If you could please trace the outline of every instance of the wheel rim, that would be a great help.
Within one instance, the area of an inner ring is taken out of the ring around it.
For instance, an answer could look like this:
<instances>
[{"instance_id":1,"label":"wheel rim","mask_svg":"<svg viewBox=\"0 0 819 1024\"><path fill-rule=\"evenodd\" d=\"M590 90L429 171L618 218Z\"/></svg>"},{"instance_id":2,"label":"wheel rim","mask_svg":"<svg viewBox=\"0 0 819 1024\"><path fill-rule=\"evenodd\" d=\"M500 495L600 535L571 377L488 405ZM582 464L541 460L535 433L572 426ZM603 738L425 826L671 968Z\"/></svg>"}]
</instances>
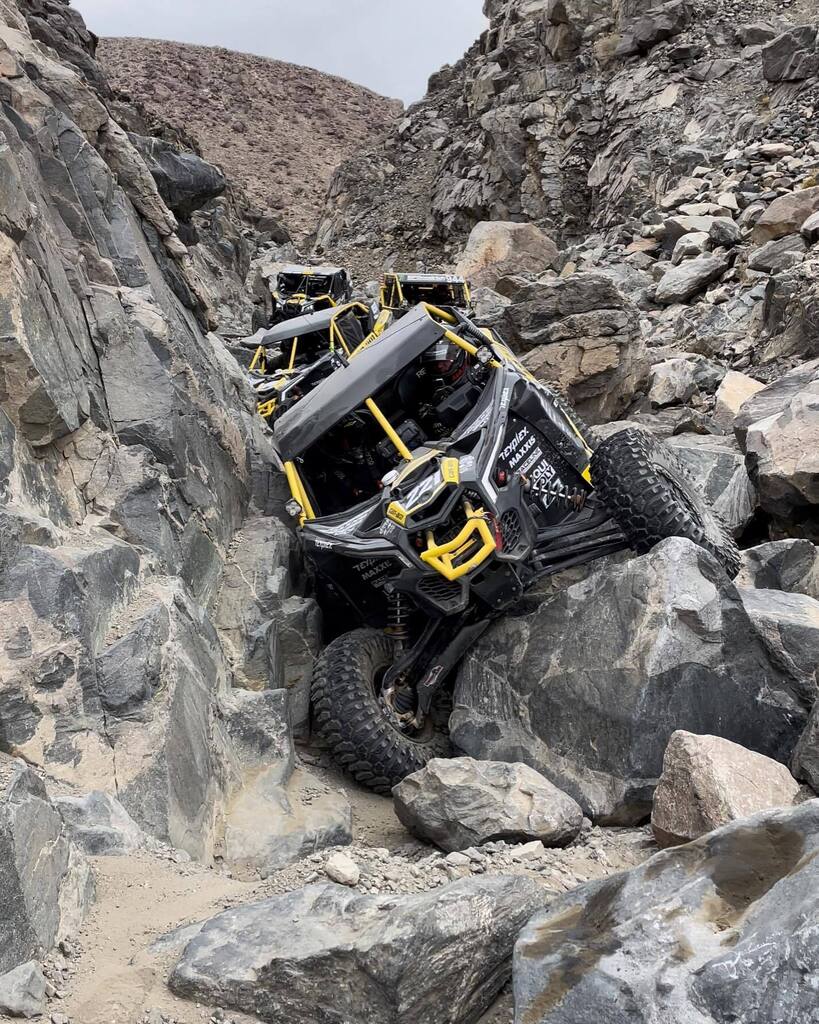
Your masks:
<instances>
[{"instance_id":1,"label":"wheel rim","mask_svg":"<svg viewBox=\"0 0 819 1024\"><path fill-rule=\"evenodd\" d=\"M424 724L420 729L413 727L402 727L395 713L386 704L383 697L383 681L390 664L389 663L377 669L373 676L372 683L374 697L383 716L393 731L403 739L422 744L430 738L429 717L425 720Z\"/></svg>"}]
</instances>

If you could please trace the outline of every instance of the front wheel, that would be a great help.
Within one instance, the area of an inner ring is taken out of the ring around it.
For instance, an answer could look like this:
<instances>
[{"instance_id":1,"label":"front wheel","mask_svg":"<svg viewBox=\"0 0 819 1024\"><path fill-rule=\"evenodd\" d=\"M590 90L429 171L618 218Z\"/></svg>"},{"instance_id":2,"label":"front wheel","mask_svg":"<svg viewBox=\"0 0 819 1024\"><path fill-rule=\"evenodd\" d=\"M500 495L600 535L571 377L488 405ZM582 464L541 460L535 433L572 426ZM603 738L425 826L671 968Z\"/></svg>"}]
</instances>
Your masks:
<instances>
[{"instance_id":1,"label":"front wheel","mask_svg":"<svg viewBox=\"0 0 819 1024\"><path fill-rule=\"evenodd\" d=\"M431 758L450 756L450 744L447 734L429 716L422 728L413 734L403 731L380 700L381 682L395 655L395 643L382 633L372 629L360 629L342 636L330 643L316 662L311 687L315 722L318 733L327 743L338 763L360 783L385 796L408 775L423 768Z\"/></svg>"},{"instance_id":2,"label":"front wheel","mask_svg":"<svg viewBox=\"0 0 819 1024\"><path fill-rule=\"evenodd\" d=\"M688 538L713 554L733 580L741 566L740 552L727 527L693 481L674 451L644 431L628 427L600 444L592 457L591 470L593 485L615 521L638 554L647 553L657 542L676 536Z\"/></svg>"}]
</instances>

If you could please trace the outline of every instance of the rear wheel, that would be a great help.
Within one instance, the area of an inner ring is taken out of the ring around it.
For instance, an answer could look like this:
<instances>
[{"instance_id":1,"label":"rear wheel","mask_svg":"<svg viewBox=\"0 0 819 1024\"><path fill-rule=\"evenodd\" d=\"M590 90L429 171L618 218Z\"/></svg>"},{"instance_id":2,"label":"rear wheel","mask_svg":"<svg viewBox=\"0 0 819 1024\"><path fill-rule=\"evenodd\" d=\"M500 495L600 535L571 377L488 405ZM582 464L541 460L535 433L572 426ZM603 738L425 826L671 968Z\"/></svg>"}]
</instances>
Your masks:
<instances>
[{"instance_id":1,"label":"rear wheel","mask_svg":"<svg viewBox=\"0 0 819 1024\"><path fill-rule=\"evenodd\" d=\"M317 661L312 678L312 697L317 731L327 743L339 764L359 782L378 793L389 795L392 788L410 774L421 769L432 757L449 757L451 748L445 731L429 716L422 728L413 733L405 732L380 700L381 682L395 655L395 643L378 630L362 629L343 635L329 644Z\"/></svg>"},{"instance_id":2,"label":"rear wheel","mask_svg":"<svg viewBox=\"0 0 819 1024\"><path fill-rule=\"evenodd\" d=\"M591 470L593 483L602 500L634 549L640 554L648 552L657 542L674 536L686 537L704 548L717 558L732 579L738 574L741 563L739 551L730 531L691 478L674 451L643 430L628 428L612 436L598 446L592 459Z\"/></svg>"}]
</instances>

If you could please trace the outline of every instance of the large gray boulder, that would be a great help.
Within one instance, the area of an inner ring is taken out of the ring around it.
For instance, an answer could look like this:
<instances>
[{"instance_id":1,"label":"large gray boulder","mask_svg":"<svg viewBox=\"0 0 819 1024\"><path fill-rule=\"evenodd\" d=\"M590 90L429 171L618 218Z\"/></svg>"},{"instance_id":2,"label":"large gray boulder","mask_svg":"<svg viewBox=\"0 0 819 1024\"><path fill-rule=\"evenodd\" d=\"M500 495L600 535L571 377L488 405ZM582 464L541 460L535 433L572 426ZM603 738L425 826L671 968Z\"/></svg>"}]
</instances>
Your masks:
<instances>
[{"instance_id":1,"label":"large gray boulder","mask_svg":"<svg viewBox=\"0 0 819 1024\"><path fill-rule=\"evenodd\" d=\"M540 840L545 846L564 846L576 837L581 827L583 815L577 803L534 770L523 764L483 761L463 758L433 759L422 769L403 780L393 791L394 806L399 820L414 834L448 851L461 850L495 840L515 841Z\"/></svg>"},{"instance_id":2,"label":"large gray boulder","mask_svg":"<svg viewBox=\"0 0 819 1024\"><path fill-rule=\"evenodd\" d=\"M582 416L592 422L616 419L648 379L648 362L636 306L622 294L609 278L596 273L576 273L564 279L548 279L522 287L506 311L504 324L509 341L517 351L525 353L524 362L536 376L556 383L564 389Z\"/></svg>"},{"instance_id":3,"label":"large gray boulder","mask_svg":"<svg viewBox=\"0 0 819 1024\"><path fill-rule=\"evenodd\" d=\"M143 158L155 181L160 194L169 208L181 218L189 218L193 212L223 193L228 183L220 169L209 163L196 154L182 151L170 143L155 137L147 137L129 133L130 140Z\"/></svg>"},{"instance_id":4,"label":"large gray boulder","mask_svg":"<svg viewBox=\"0 0 819 1024\"><path fill-rule=\"evenodd\" d=\"M72 839L82 851L91 856L123 856L135 853L145 844L145 835L118 801L108 793L96 791L80 797L68 796L56 796L51 799L64 822Z\"/></svg>"},{"instance_id":5,"label":"large gray boulder","mask_svg":"<svg viewBox=\"0 0 819 1024\"><path fill-rule=\"evenodd\" d=\"M302 1024L361 1024L459 1024L477 1020L509 976L512 945L521 927L540 904L543 889L531 879L501 876L466 880L421 896L363 896L335 884L312 885L288 894L223 912L207 922L188 945L169 978L173 993L203 1003L251 1013L266 1021L298 1021Z\"/></svg>"},{"instance_id":6,"label":"large gray boulder","mask_svg":"<svg viewBox=\"0 0 819 1024\"><path fill-rule=\"evenodd\" d=\"M762 52L762 64L764 77L770 82L799 81L819 74L819 46L817 42L817 27L813 25L801 25L779 35L764 46Z\"/></svg>"},{"instance_id":7,"label":"large gray boulder","mask_svg":"<svg viewBox=\"0 0 819 1024\"><path fill-rule=\"evenodd\" d=\"M721 736L783 762L789 758L812 706L804 666L780 658L762 636L734 586L710 556L688 540L670 538L647 555L596 572L524 614L508 617L493 627L464 660L457 679L450 726L454 743L472 758L526 762L579 802L585 813L602 822L636 822L647 815L669 737L676 729Z\"/></svg>"},{"instance_id":8,"label":"large gray boulder","mask_svg":"<svg viewBox=\"0 0 819 1024\"><path fill-rule=\"evenodd\" d=\"M602 882L587 884L554 901L525 927L514 949L515 1024L582 1024L598 1020L613 1024L723 1024L728 1021L763 1024L779 1021L806 1024L815 1017L816 995L812 980L819 966L819 801L814 800L792 809L767 811L730 824L685 846L658 854L639 867Z\"/></svg>"},{"instance_id":9,"label":"large gray boulder","mask_svg":"<svg viewBox=\"0 0 819 1024\"><path fill-rule=\"evenodd\" d=\"M808 531L816 531L816 510L819 505L819 359L815 359L791 371L749 399L742 405L734 424L735 433L745 454L750 476L758 488L761 506L775 517L787 521L804 522Z\"/></svg>"},{"instance_id":10,"label":"large gray boulder","mask_svg":"<svg viewBox=\"0 0 819 1024\"><path fill-rule=\"evenodd\" d=\"M29 961L0 976L0 1015L7 1015L14 1018L31 1018L40 1017L45 1010L46 996L46 983L41 966L35 961Z\"/></svg>"},{"instance_id":11,"label":"large gray boulder","mask_svg":"<svg viewBox=\"0 0 819 1024\"><path fill-rule=\"evenodd\" d=\"M0 754L0 976L46 953L62 940L76 934L94 897L94 882L88 863L72 841L59 813L50 802L43 781L21 762Z\"/></svg>"},{"instance_id":12,"label":"large gray boulder","mask_svg":"<svg viewBox=\"0 0 819 1024\"><path fill-rule=\"evenodd\" d=\"M654 797L651 822L655 838L661 847L686 843L733 821L770 808L788 806L796 802L800 787L785 765L719 737L695 735L681 730L672 734L664 755L663 770Z\"/></svg>"},{"instance_id":13,"label":"large gray boulder","mask_svg":"<svg viewBox=\"0 0 819 1024\"><path fill-rule=\"evenodd\" d=\"M656 289L655 296L657 302L664 305L686 302L711 283L723 275L730 265L728 256L713 254L706 254L687 261L669 269L662 278Z\"/></svg>"},{"instance_id":14,"label":"large gray boulder","mask_svg":"<svg viewBox=\"0 0 819 1024\"><path fill-rule=\"evenodd\" d=\"M757 509L758 503L756 492L747 472L743 456L734 438L722 435L681 433L668 438L667 442L674 450L692 477L730 529L737 535L750 523Z\"/></svg>"},{"instance_id":15,"label":"large gray boulder","mask_svg":"<svg viewBox=\"0 0 819 1024\"><path fill-rule=\"evenodd\" d=\"M806 594L819 601L819 549L808 540L784 540L767 543L742 551L742 567L735 582L739 586Z\"/></svg>"}]
</instances>

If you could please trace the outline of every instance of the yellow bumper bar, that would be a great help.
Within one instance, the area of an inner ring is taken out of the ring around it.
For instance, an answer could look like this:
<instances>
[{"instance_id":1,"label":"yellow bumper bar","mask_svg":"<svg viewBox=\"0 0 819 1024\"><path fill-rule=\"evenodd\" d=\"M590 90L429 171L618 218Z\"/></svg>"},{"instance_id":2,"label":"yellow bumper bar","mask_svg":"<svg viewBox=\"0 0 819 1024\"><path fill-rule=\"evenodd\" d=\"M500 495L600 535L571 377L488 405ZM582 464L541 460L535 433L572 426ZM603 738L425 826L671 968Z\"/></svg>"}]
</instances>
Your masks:
<instances>
[{"instance_id":1,"label":"yellow bumper bar","mask_svg":"<svg viewBox=\"0 0 819 1024\"><path fill-rule=\"evenodd\" d=\"M440 545L436 545L431 531L427 533L428 547L420 556L421 560L433 568L450 581L456 581L479 566L495 551L497 546L495 538L481 510L474 512L466 502L467 522L458 535L450 541ZM466 561L459 562L464 556ZM475 543L479 544L476 550Z\"/></svg>"}]
</instances>

